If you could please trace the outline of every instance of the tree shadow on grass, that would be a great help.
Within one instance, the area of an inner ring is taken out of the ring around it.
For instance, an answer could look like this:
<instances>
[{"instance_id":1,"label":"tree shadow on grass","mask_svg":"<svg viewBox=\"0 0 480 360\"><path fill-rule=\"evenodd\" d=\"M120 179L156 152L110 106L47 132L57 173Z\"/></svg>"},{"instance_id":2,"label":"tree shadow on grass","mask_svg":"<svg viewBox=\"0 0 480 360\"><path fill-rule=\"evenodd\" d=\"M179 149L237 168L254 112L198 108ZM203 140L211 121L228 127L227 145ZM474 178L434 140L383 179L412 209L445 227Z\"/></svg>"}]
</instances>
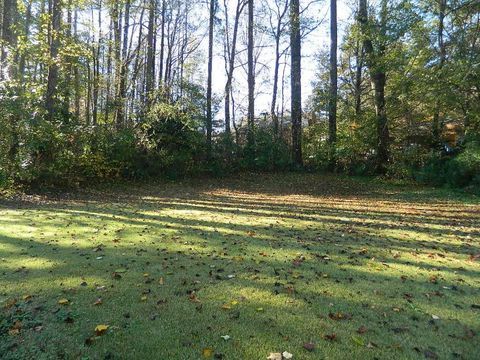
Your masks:
<instances>
[{"instance_id":1,"label":"tree shadow on grass","mask_svg":"<svg viewBox=\"0 0 480 360\"><path fill-rule=\"evenodd\" d=\"M287 188L277 195L264 184L256 191L243 191L241 182L231 187L174 188L156 191L150 188L133 191L126 197L113 191L102 198L72 197L68 200L49 200L42 203L4 204L0 220L0 259L1 301L17 297L19 307L27 291L34 296L23 305L44 328L38 332L26 327L18 338L1 335L17 345L10 350L8 356L30 357L37 352L46 357L70 358L77 353L99 359L110 353L119 358L145 358L198 359L206 346L233 359L254 359L266 357L269 352L289 350L299 359L340 358L351 356L358 358L416 358L425 351L434 351L444 358L455 353L466 358L475 357L475 344L480 327L473 304L478 295L479 272L477 263L467 261L468 255L479 252L478 241L468 239L479 231L472 225L478 211L459 203L454 205L463 215L456 223L449 223L451 205L411 203L414 214L402 215L403 203L368 194L349 196L345 189L333 189L334 196L298 196ZM108 323L114 327L110 333L86 346L85 341L98 323ZM319 344L313 354L304 350L301 345L309 340ZM67 307L58 306L57 301L65 296L73 303ZM118 280L111 276L118 268L126 269ZM93 303L101 295L104 305L94 307ZM226 342L219 335L229 334L234 341ZM336 334L336 341L325 340L323 336ZM362 326L369 329L364 335L355 332ZM164 278L165 285L158 284L159 277ZM65 322L70 315L74 322Z\"/></svg>"}]
</instances>

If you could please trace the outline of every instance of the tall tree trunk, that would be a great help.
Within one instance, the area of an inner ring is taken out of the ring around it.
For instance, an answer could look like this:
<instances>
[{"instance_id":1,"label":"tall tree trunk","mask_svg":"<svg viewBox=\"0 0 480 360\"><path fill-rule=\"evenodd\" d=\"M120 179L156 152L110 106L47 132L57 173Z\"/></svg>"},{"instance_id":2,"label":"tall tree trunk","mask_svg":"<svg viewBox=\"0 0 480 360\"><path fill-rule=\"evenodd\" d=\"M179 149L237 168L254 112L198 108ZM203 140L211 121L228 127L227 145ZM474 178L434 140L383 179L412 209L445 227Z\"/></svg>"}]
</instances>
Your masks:
<instances>
[{"instance_id":1,"label":"tall tree trunk","mask_svg":"<svg viewBox=\"0 0 480 360\"><path fill-rule=\"evenodd\" d=\"M0 69L0 80L5 79L14 80L16 71L15 61L14 61L12 52L16 51L17 37L13 27L17 18L17 0L4 0L3 7L2 26L1 31L2 47L0 57L0 65L3 69Z\"/></svg>"},{"instance_id":2,"label":"tall tree trunk","mask_svg":"<svg viewBox=\"0 0 480 360\"><path fill-rule=\"evenodd\" d=\"M74 56L66 56L67 64L65 74L65 83L66 85L64 89L63 108L63 114L66 116L70 116L71 85ZM69 42L72 38L72 25L73 21L72 6L72 0L68 0L67 5L67 21L65 35Z\"/></svg>"},{"instance_id":3,"label":"tall tree trunk","mask_svg":"<svg viewBox=\"0 0 480 360\"><path fill-rule=\"evenodd\" d=\"M301 42L300 19L300 11L299 0L291 0L290 17L291 35L290 39L291 55L291 106L292 128L292 139L293 161L295 167L299 168L303 167L302 147L302 104L301 81Z\"/></svg>"},{"instance_id":4,"label":"tall tree trunk","mask_svg":"<svg viewBox=\"0 0 480 360\"><path fill-rule=\"evenodd\" d=\"M87 78L86 89L87 93L86 96L85 111L86 123L87 125L91 125L91 102L92 98L91 93L92 95L92 90L91 77L92 79L91 72L91 65L89 60L87 58L87 65L86 63L87 69Z\"/></svg>"},{"instance_id":5,"label":"tall tree trunk","mask_svg":"<svg viewBox=\"0 0 480 360\"><path fill-rule=\"evenodd\" d=\"M161 21L161 30L160 49L159 70L159 86L162 86L163 81L164 61L164 57L165 37L165 33L166 11L166 1L162 0Z\"/></svg>"},{"instance_id":6,"label":"tall tree trunk","mask_svg":"<svg viewBox=\"0 0 480 360\"><path fill-rule=\"evenodd\" d=\"M80 82L79 65L80 64L76 63L73 70L74 76L74 86L75 98L74 103L75 113L75 117L77 121L80 119L80 97L81 99ZM78 13L76 9L74 13L73 26L73 32L75 40L76 42L78 39Z\"/></svg>"},{"instance_id":7,"label":"tall tree trunk","mask_svg":"<svg viewBox=\"0 0 480 360\"><path fill-rule=\"evenodd\" d=\"M207 156L209 160L212 155L212 131L213 125L212 112L212 77L213 55L213 44L214 22L216 3L215 5L215 0L210 0L209 28L208 58L207 89L206 100L207 104L206 115L207 149Z\"/></svg>"},{"instance_id":8,"label":"tall tree trunk","mask_svg":"<svg viewBox=\"0 0 480 360\"><path fill-rule=\"evenodd\" d=\"M232 39L230 44L226 43L226 61L228 61L227 72L227 81L225 87L225 131L228 137L230 136L231 130L231 116L230 109L233 75L235 68L236 50L240 17L246 4L244 0L237 0L237 4L234 21ZM229 32L228 25L228 14L226 11L225 15L226 19L226 31ZM224 5L227 10L227 0L224 0Z\"/></svg>"},{"instance_id":9,"label":"tall tree trunk","mask_svg":"<svg viewBox=\"0 0 480 360\"><path fill-rule=\"evenodd\" d=\"M120 3L114 1L111 15L113 24L113 50L114 56L115 78L116 89L115 104L115 124L117 129L121 129L124 125L124 104L123 80L123 67L121 55L121 24ZM129 7L126 3L126 8Z\"/></svg>"},{"instance_id":10,"label":"tall tree trunk","mask_svg":"<svg viewBox=\"0 0 480 360\"><path fill-rule=\"evenodd\" d=\"M360 42L361 41L357 41L355 52L356 65L355 72L355 84L354 82L355 90L355 121L359 120L361 112L361 106L362 84L362 80L363 58L363 48Z\"/></svg>"},{"instance_id":11,"label":"tall tree trunk","mask_svg":"<svg viewBox=\"0 0 480 360\"><path fill-rule=\"evenodd\" d=\"M102 32L102 15L103 11L102 6L102 0L99 0L98 5L99 9L98 10L98 37L96 49L96 53L94 55L95 62L94 75L93 100L93 124L97 126L98 119L97 121L98 115L98 110L100 106L99 102L100 84L100 74L101 66L100 68L102 43L103 39Z\"/></svg>"},{"instance_id":12,"label":"tall tree trunk","mask_svg":"<svg viewBox=\"0 0 480 360\"><path fill-rule=\"evenodd\" d=\"M330 76L329 111L329 168L333 171L336 165L336 154L337 126L337 0L330 0L330 36L331 40L330 49Z\"/></svg>"},{"instance_id":13,"label":"tall tree trunk","mask_svg":"<svg viewBox=\"0 0 480 360\"><path fill-rule=\"evenodd\" d=\"M376 173L385 173L389 157L389 136L388 121L386 111L385 96L386 74L380 63L380 61L384 54L384 48L383 39L381 39L376 52L374 48L368 19L367 0L359 0L359 21L363 37L363 45L366 57L366 62L370 72L371 81L374 89L374 97L376 116L377 137L376 156ZM382 0L381 21L381 32L385 32L386 20L386 0Z\"/></svg>"},{"instance_id":14,"label":"tall tree trunk","mask_svg":"<svg viewBox=\"0 0 480 360\"><path fill-rule=\"evenodd\" d=\"M108 43L107 54L106 77L106 88L105 111L105 118L107 123L109 123L111 103L111 98L112 76L112 65L113 55L112 36L114 23L112 18L110 21L109 32Z\"/></svg>"},{"instance_id":15,"label":"tall tree trunk","mask_svg":"<svg viewBox=\"0 0 480 360\"><path fill-rule=\"evenodd\" d=\"M255 97L254 93L255 89L255 80L254 57L254 0L248 0L248 98L247 139L247 145L250 157L250 160L253 160L255 155L254 121L255 113Z\"/></svg>"},{"instance_id":16,"label":"tall tree trunk","mask_svg":"<svg viewBox=\"0 0 480 360\"><path fill-rule=\"evenodd\" d=\"M32 20L32 4L33 0L29 0L27 4L26 12L25 16L25 20L24 35L26 39L28 39L30 35L30 28ZM19 72L21 84L23 87L25 78L26 60L26 52L22 51L19 62Z\"/></svg>"},{"instance_id":17,"label":"tall tree trunk","mask_svg":"<svg viewBox=\"0 0 480 360\"><path fill-rule=\"evenodd\" d=\"M140 91L141 84L137 81L141 66L141 59L140 52L142 48L143 40L143 28L141 25L138 31L137 45L134 52L135 56L134 55L135 60L132 71L131 82L132 86L131 97L132 101L131 102L131 110L134 106L134 101L138 95ZM143 6L141 11L139 23L142 25L146 6ZM141 90L143 91L143 87Z\"/></svg>"},{"instance_id":18,"label":"tall tree trunk","mask_svg":"<svg viewBox=\"0 0 480 360\"><path fill-rule=\"evenodd\" d=\"M58 69L57 59L60 45L60 41L59 39L61 28L61 20L62 16L61 11L61 0L49 0L49 13L51 18L50 31L50 38L49 61L48 70L47 87L45 101L46 119L50 121L54 119L57 103Z\"/></svg>"},{"instance_id":19,"label":"tall tree trunk","mask_svg":"<svg viewBox=\"0 0 480 360\"><path fill-rule=\"evenodd\" d=\"M444 40L444 24L446 8L446 0L438 0L439 13L438 26L437 37L439 52L439 65L437 71L441 74L445 62L446 56L446 50ZM433 115L432 132L433 139L435 144L439 144L440 140L440 110L441 106L437 96L434 113ZM437 77L437 84L442 83L441 79Z\"/></svg>"},{"instance_id":20,"label":"tall tree trunk","mask_svg":"<svg viewBox=\"0 0 480 360\"><path fill-rule=\"evenodd\" d=\"M153 100L153 94L155 82L155 50L154 46L155 30L156 0L150 0L149 5L149 17L147 37L147 47L146 70L146 84L145 88L146 96L146 109L148 113L148 111Z\"/></svg>"},{"instance_id":21,"label":"tall tree trunk","mask_svg":"<svg viewBox=\"0 0 480 360\"><path fill-rule=\"evenodd\" d=\"M16 22L18 12L16 0L5 0L3 6L3 13L1 33L2 47L0 57L1 58L0 67L4 67L0 70L0 79L4 78L3 75L6 75L7 79L13 81L17 79L17 72L15 57L11 52L16 52L17 44L17 36L12 25ZM19 148L18 129L19 116L15 112L9 116L11 140L8 152L8 158L10 162L12 175L14 175L17 164L16 160ZM11 89L14 93L18 92L17 86ZM16 96L11 97L16 104ZM3 74L3 70L5 69L6 74Z\"/></svg>"},{"instance_id":22,"label":"tall tree trunk","mask_svg":"<svg viewBox=\"0 0 480 360\"><path fill-rule=\"evenodd\" d=\"M274 69L273 86L271 106L270 112L274 128L274 135L275 139L278 139L279 128L279 124L277 110L278 83L279 79L280 61L282 55L280 51L280 42L282 34L282 24L284 18L288 12L289 6L289 0L285 0L283 11L278 17L276 26L275 37L275 52Z\"/></svg>"}]
</instances>

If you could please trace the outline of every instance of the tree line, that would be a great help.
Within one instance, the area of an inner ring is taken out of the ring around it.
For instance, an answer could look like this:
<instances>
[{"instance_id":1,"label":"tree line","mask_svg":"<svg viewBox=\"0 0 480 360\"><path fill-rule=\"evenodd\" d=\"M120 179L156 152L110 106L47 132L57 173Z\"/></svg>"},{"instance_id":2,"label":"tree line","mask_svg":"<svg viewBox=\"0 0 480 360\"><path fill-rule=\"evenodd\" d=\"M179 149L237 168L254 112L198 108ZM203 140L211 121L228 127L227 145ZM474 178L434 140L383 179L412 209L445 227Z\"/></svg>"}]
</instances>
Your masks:
<instances>
[{"instance_id":1,"label":"tree line","mask_svg":"<svg viewBox=\"0 0 480 360\"><path fill-rule=\"evenodd\" d=\"M403 0L371 2L360 0L350 3L290 0L207 0L200 2L176 0L2 0L0 18L1 49L0 96L0 121L2 128L0 151L0 183L78 183L92 179L170 175L175 176L197 172L222 173L245 169L275 170L284 169L305 169L339 171L356 174L378 174L460 186L480 184L479 126L480 120L480 2L469 0ZM305 46L319 50L314 61L318 64L311 97L302 97L302 62L313 60L301 57ZM325 17L329 19L329 49L323 48L311 35L326 27ZM270 97L269 110L259 114L256 100L266 88ZM337 22L337 5L353 14L339 30ZM222 71L223 91L215 93L217 71ZM326 17L312 16L319 9L327 9ZM219 57L223 60L223 69L218 69Z\"/></svg>"}]
</instances>

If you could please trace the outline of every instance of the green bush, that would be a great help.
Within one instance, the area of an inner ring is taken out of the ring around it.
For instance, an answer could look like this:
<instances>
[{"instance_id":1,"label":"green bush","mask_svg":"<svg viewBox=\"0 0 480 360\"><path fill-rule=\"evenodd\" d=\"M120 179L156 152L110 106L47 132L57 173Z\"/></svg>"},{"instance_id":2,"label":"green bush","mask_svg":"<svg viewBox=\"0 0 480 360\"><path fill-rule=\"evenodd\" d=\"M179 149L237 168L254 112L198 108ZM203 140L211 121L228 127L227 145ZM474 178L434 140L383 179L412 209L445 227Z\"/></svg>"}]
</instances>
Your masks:
<instances>
[{"instance_id":1,"label":"green bush","mask_svg":"<svg viewBox=\"0 0 480 360\"><path fill-rule=\"evenodd\" d=\"M465 145L465 148L458 155L450 157L435 153L428 159L425 166L415 173L415 178L419 181L437 186L444 185L461 188L469 186L479 187L480 181L480 143L476 141L471 141Z\"/></svg>"},{"instance_id":2,"label":"green bush","mask_svg":"<svg viewBox=\"0 0 480 360\"><path fill-rule=\"evenodd\" d=\"M203 138L201 134L198 130L199 124L192 118L191 114L182 111L178 106L162 103L155 105L147 115L145 122L141 126L141 143L149 154L147 162L148 168L145 169L148 175L153 175L164 174L173 178L198 171L197 165L205 155Z\"/></svg>"},{"instance_id":3,"label":"green bush","mask_svg":"<svg viewBox=\"0 0 480 360\"><path fill-rule=\"evenodd\" d=\"M254 164L257 169L269 171L278 170L285 170L289 168L291 164L291 156L288 144L281 138L276 139L271 128L261 128L255 130L255 138L256 144Z\"/></svg>"},{"instance_id":4,"label":"green bush","mask_svg":"<svg viewBox=\"0 0 480 360\"><path fill-rule=\"evenodd\" d=\"M447 161L445 168L445 179L447 184L453 187L465 187L473 184L478 181L480 174L480 143L476 142L469 142L466 146L464 151L457 156Z\"/></svg>"}]
</instances>

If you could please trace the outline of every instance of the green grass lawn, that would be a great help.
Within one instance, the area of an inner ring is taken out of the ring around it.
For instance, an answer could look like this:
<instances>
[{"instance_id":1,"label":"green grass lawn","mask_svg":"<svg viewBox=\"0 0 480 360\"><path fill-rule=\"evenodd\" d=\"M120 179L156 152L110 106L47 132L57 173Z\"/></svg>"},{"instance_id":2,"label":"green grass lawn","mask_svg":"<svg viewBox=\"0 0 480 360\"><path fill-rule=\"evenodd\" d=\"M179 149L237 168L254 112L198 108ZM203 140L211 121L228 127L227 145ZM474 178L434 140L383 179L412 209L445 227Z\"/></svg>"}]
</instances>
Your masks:
<instances>
[{"instance_id":1,"label":"green grass lawn","mask_svg":"<svg viewBox=\"0 0 480 360\"><path fill-rule=\"evenodd\" d=\"M355 179L321 175L289 174L285 175L246 175L238 178L143 185L124 185L117 188L52 196L26 196L16 200L3 200L0 204L0 359L250 359L266 359L272 353L290 352L294 359L480 359L480 204L476 197L419 187L396 186ZM96 329L99 324L108 326L108 330Z\"/></svg>"}]
</instances>

